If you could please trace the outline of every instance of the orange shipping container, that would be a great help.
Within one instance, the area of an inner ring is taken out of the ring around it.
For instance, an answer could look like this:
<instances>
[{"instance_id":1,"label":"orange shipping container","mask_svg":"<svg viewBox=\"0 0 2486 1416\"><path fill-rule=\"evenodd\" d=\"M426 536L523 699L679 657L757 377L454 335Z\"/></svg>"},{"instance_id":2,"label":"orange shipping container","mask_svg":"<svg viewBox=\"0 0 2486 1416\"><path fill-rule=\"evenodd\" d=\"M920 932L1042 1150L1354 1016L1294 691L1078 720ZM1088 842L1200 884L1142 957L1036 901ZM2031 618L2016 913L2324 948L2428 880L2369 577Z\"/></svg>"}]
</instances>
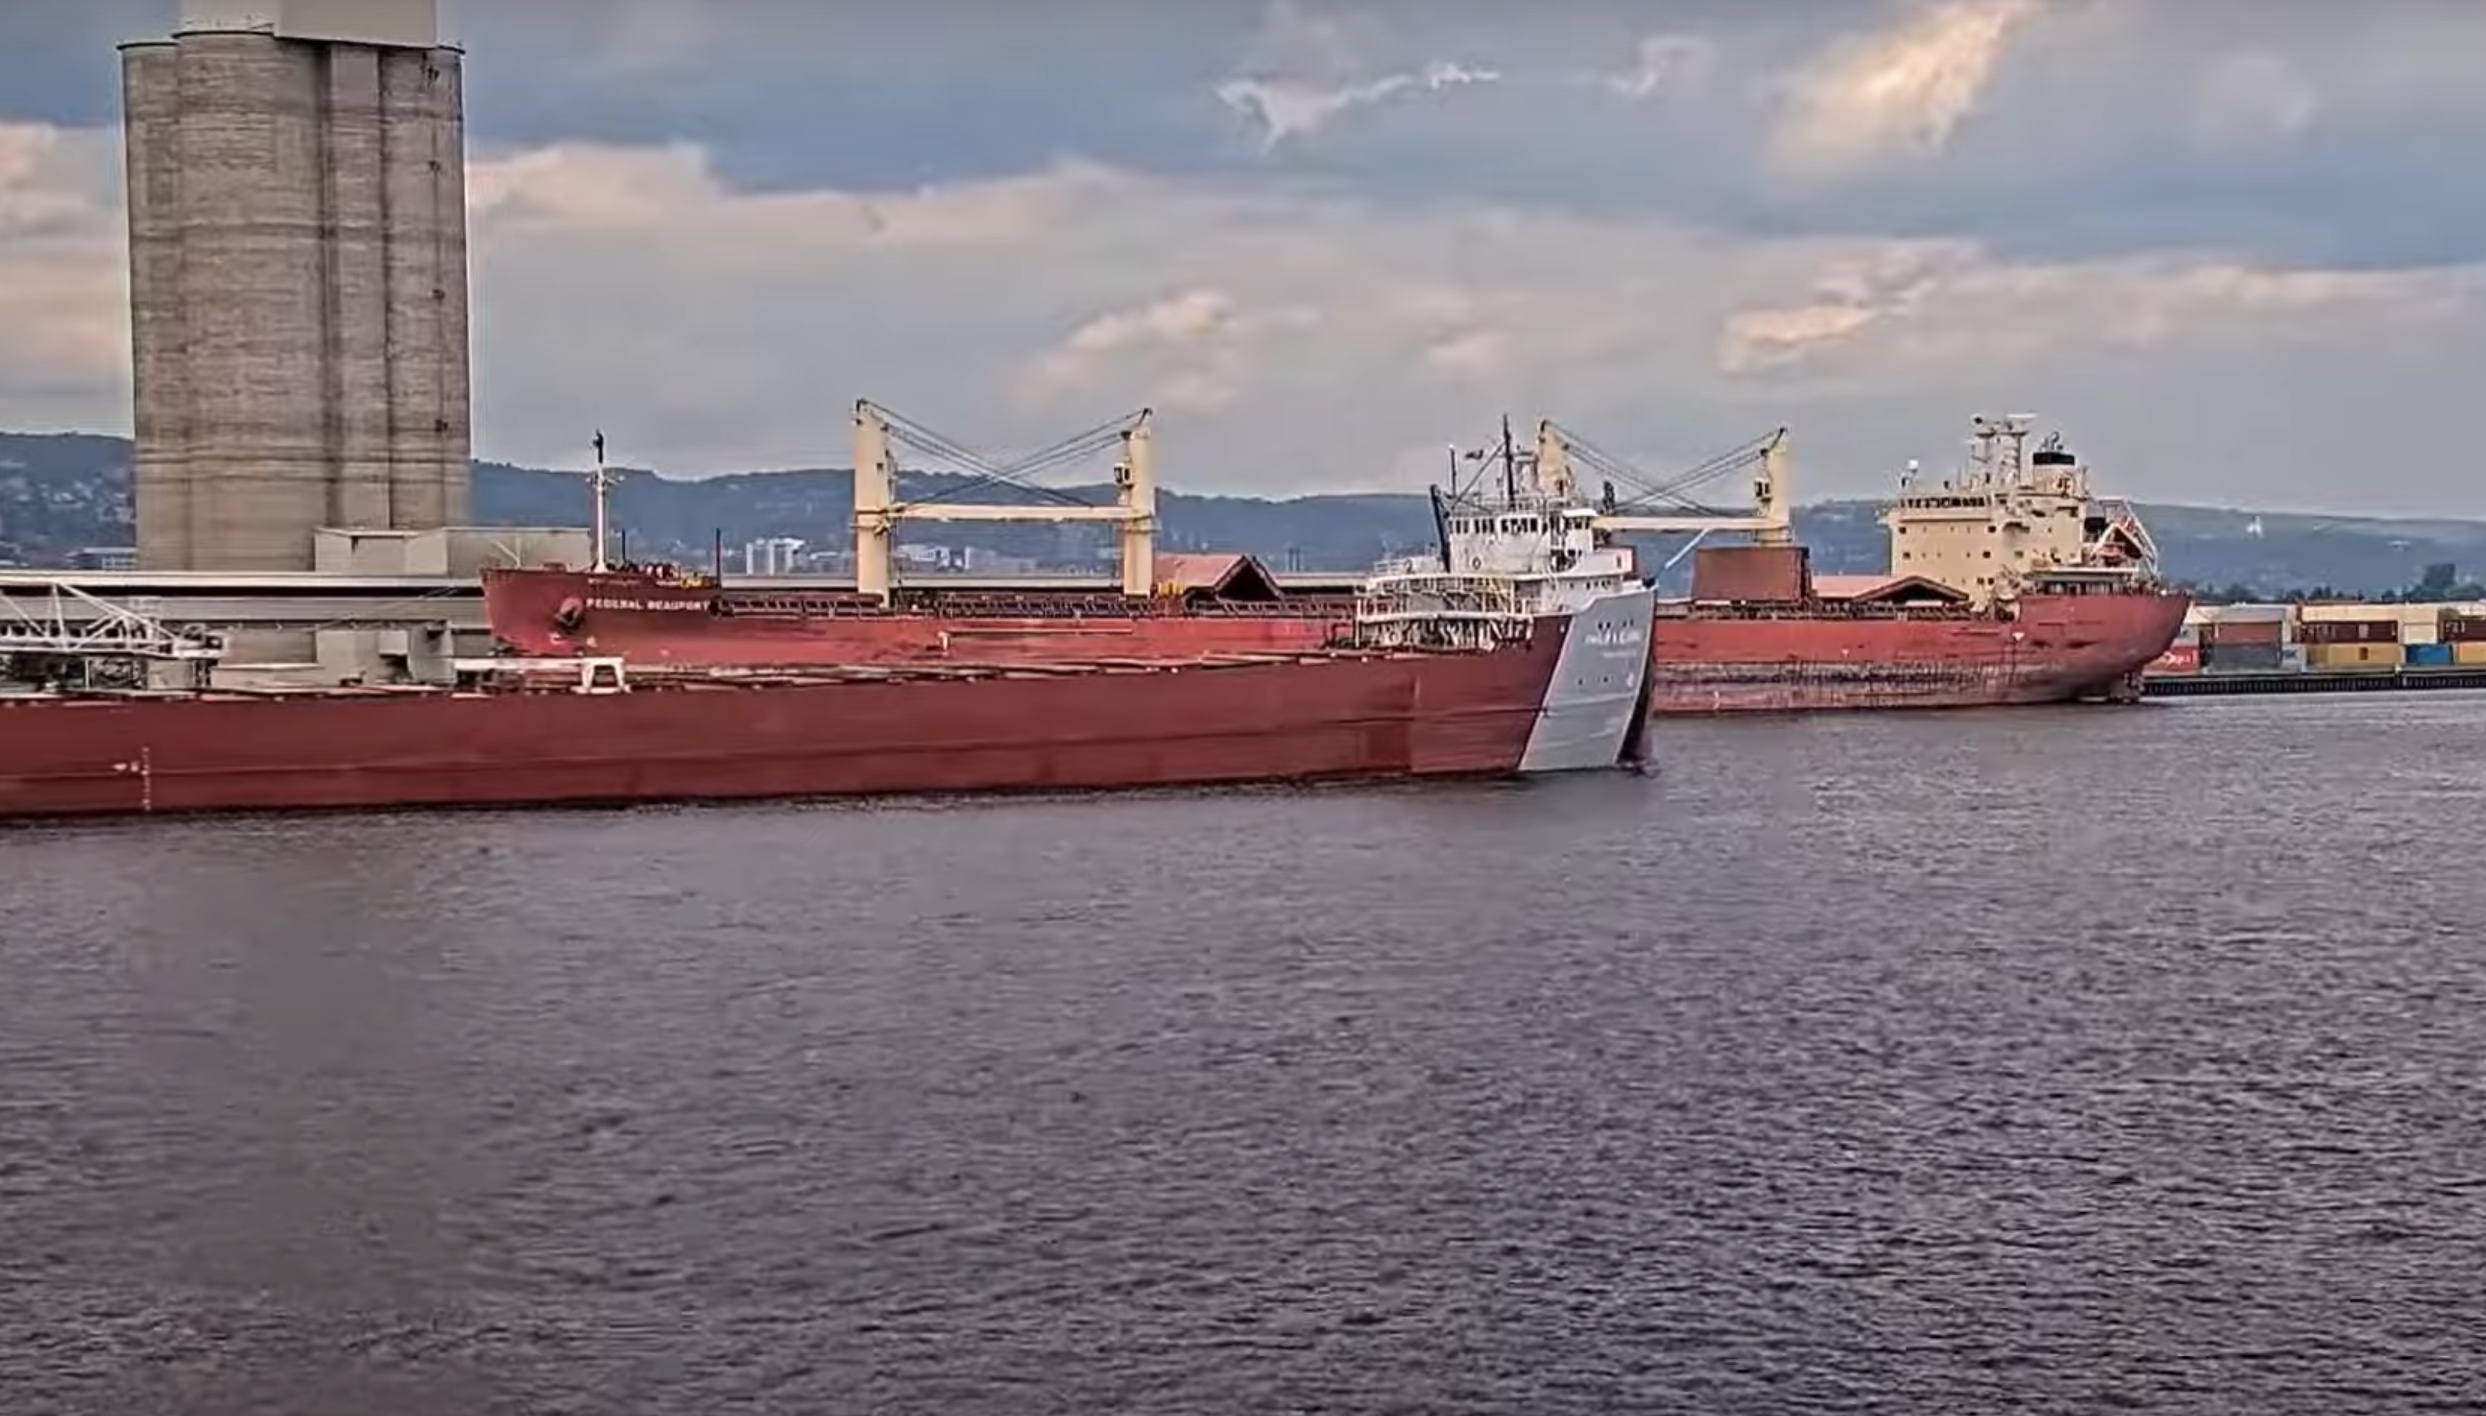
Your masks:
<instances>
[{"instance_id":1,"label":"orange shipping container","mask_svg":"<svg viewBox=\"0 0 2486 1416\"><path fill-rule=\"evenodd\" d=\"M2308 667L2320 670L2396 669L2404 664L2402 647L2396 643L2333 643L2313 643L2307 646Z\"/></svg>"},{"instance_id":2,"label":"orange shipping container","mask_svg":"<svg viewBox=\"0 0 2486 1416\"><path fill-rule=\"evenodd\" d=\"M1803 600L1810 588L1809 551L1803 546L1755 545L1701 548L1694 552L1692 599L1705 601L1792 602Z\"/></svg>"},{"instance_id":3,"label":"orange shipping container","mask_svg":"<svg viewBox=\"0 0 2486 1416\"><path fill-rule=\"evenodd\" d=\"M2236 620L2220 619L2203 624L2202 642L2218 645L2277 645L2284 642L2285 620L2278 618Z\"/></svg>"}]
</instances>

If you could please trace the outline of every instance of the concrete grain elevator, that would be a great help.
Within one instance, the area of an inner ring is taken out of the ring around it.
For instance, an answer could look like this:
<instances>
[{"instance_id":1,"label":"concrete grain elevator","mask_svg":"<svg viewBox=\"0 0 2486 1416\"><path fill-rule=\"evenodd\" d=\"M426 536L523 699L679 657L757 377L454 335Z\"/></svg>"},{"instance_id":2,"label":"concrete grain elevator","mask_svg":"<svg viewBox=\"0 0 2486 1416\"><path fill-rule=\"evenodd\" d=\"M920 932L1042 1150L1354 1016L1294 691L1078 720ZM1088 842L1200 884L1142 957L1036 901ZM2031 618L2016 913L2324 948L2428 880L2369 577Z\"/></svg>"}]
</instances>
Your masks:
<instances>
[{"instance_id":1,"label":"concrete grain elevator","mask_svg":"<svg viewBox=\"0 0 2486 1416\"><path fill-rule=\"evenodd\" d=\"M466 522L471 449L468 274L461 52L439 42L437 0L186 0L171 38L122 46L130 252L137 540L142 571L311 571L320 528L425 531Z\"/></svg>"}]
</instances>

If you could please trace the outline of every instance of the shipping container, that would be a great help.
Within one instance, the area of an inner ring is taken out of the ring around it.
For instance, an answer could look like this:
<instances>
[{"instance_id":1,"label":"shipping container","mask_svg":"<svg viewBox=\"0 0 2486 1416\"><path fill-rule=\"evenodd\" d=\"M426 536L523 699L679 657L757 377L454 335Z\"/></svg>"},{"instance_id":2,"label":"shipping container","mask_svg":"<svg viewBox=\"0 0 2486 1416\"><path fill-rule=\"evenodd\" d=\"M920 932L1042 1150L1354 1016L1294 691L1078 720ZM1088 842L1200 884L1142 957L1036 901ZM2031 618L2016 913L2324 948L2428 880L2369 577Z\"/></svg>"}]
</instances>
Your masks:
<instances>
[{"instance_id":1,"label":"shipping container","mask_svg":"<svg viewBox=\"0 0 2486 1416\"><path fill-rule=\"evenodd\" d=\"M2281 646L2277 644L2231 643L2222 640L2202 648L2199 658L2201 670L2217 672L2275 672L2281 667Z\"/></svg>"},{"instance_id":2,"label":"shipping container","mask_svg":"<svg viewBox=\"0 0 2486 1416\"><path fill-rule=\"evenodd\" d=\"M2281 646L2281 667L2282 671L2301 672L2307 668L2306 648L2298 643Z\"/></svg>"},{"instance_id":3,"label":"shipping container","mask_svg":"<svg viewBox=\"0 0 2486 1416\"><path fill-rule=\"evenodd\" d=\"M2440 624L2440 637L2442 641L2455 644L2486 643L2486 616L2474 616L2463 614L2446 617Z\"/></svg>"},{"instance_id":4,"label":"shipping container","mask_svg":"<svg viewBox=\"0 0 2486 1416\"><path fill-rule=\"evenodd\" d=\"M2290 617L2291 605L2281 604L2238 604L2219 607L2214 617L2219 623L2286 622Z\"/></svg>"},{"instance_id":5,"label":"shipping container","mask_svg":"<svg viewBox=\"0 0 2486 1416\"><path fill-rule=\"evenodd\" d=\"M2305 620L2298 626L2298 641L2310 645L2369 644L2397 644L2400 626L2395 618Z\"/></svg>"},{"instance_id":6,"label":"shipping container","mask_svg":"<svg viewBox=\"0 0 2486 1416\"><path fill-rule=\"evenodd\" d=\"M2256 619L2232 620L2223 617L2206 627L2203 642L2218 645L2260 645L2275 646L2283 642L2286 623L2283 619Z\"/></svg>"},{"instance_id":7,"label":"shipping container","mask_svg":"<svg viewBox=\"0 0 2486 1416\"><path fill-rule=\"evenodd\" d=\"M2452 651L2452 646L2438 643L2419 643L2404 646L2406 663L2411 667L2449 667L2455 662Z\"/></svg>"},{"instance_id":8,"label":"shipping container","mask_svg":"<svg viewBox=\"0 0 2486 1416\"><path fill-rule=\"evenodd\" d=\"M2169 648L2157 659L2145 666L2144 673L2154 675L2179 674L2189 674L2197 671L2199 664L2198 651L2190 646L2176 645Z\"/></svg>"},{"instance_id":9,"label":"shipping container","mask_svg":"<svg viewBox=\"0 0 2486 1416\"><path fill-rule=\"evenodd\" d=\"M2402 665L2402 649L2397 643L2347 642L2315 642L2307 646L2308 666L2316 670L2396 669Z\"/></svg>"},{"instance_id":10,"label":"shipping container","mask_svg":"<svg viewBox=\"0 0 2486 1416\"><path fill-rule=\"evenodd\" d=\"M1700 548L1694 552L1691 593L1694 600L1792 603L1803 599L1810 589L1809 550L1801 545L1750 545Z\"/></svg>"},{"instance_id":11,"label":"shipping container","mask_svg":"<svg viewBox=\"0 0 2486 1416\"><path fill-rule=\"evenodd\" d=\"M2454 643L2448 646L2453 654L2453 662L2458 665L2486 667L2486 640L2472 640Z\"/></svg>"}]
</instances>

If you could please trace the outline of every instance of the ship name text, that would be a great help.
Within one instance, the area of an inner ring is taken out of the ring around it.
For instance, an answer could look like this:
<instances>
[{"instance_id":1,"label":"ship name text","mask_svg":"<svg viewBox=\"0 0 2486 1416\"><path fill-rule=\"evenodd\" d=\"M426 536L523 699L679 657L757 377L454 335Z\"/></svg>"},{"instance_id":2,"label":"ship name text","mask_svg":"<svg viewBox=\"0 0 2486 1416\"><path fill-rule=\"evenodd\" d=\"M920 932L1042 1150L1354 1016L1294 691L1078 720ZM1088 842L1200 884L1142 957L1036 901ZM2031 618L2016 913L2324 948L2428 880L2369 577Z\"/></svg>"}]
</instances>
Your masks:
<instances>
[{"instance_id":1,"label":"ship name text","mask_svg":"<svg viewBox=\"0 0 2486 1416\"><path fill-rule=\"evenodd\" d=\"M671 611L704 612L708 607L704 600L651 600L628 597L594 596L586 600L588 608L596 610L629 611Z\"/></svg>"}]
</instances>

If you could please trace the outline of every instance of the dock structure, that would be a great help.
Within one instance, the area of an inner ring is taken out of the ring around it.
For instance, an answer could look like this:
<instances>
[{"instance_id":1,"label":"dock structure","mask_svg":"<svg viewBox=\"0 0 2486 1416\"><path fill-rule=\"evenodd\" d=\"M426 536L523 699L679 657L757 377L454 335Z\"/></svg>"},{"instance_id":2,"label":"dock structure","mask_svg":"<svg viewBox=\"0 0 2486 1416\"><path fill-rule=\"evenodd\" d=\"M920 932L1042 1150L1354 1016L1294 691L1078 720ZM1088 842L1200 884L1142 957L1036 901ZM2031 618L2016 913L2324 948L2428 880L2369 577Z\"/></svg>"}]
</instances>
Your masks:
<instances>
[{"instance_id":1,"label":"dock structure","mask_svg":"<svg viewBox=\"0 0 2486 1416\"><path fill-rule=\"evenodd\" d=\"M2486 690L2486 666L2328 670L2233 671L2144 675L2142 682L2143 696L2157 698L2234 696L2313 693L2398 692L2429 690Z\"/></svg>"}]
</instances>

